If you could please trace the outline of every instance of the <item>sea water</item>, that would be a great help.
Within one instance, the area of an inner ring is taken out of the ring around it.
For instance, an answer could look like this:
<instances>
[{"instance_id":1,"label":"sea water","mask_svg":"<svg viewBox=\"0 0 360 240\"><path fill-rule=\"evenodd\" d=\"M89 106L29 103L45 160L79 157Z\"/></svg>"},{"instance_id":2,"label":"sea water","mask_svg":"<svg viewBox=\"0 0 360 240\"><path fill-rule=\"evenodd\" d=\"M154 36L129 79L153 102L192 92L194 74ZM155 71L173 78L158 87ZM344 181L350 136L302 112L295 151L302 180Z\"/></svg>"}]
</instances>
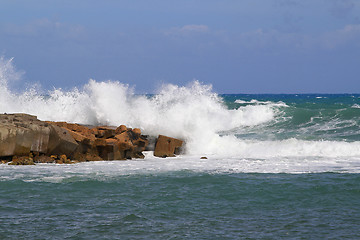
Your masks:
<instances>
[{"instance_id":1,"label":"sea water","mask_svg":"<svg viewBox=\"0 0 360 240\"><path fill-rule=\"evenodd\" d=\"M164 85L153 95L138 95L130 86L114 81L102 82L91 80L84 87L67 90L57 89L45 91L33 86L23 91L10 90L11 81L19 77L11 62L2 58L0 62L0 113L24 112L35 115L42 120L65 121L86 124L126 125L130 127L140 127L143 133L149 135L162 134L184 139L186 143L182 154L174 158L155 158L151 151L145 153L145 159L118 161L89 162L70 165L40 164L33 166L18 166L0 165L0 239L240 239L360 239L360 94L354 94L249 94L216 94L209 85L194 81L186 86Z\"/></svg>"}]
</instances>

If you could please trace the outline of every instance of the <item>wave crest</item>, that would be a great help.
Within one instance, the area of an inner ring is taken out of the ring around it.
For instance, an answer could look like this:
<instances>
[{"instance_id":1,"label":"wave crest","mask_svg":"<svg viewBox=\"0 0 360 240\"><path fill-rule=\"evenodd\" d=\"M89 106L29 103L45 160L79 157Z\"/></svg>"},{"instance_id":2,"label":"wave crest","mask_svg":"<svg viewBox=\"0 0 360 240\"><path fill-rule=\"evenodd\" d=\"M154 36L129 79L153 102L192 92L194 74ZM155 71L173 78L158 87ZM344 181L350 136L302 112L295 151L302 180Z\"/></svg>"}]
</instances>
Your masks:
<instances>
[{"instance_id":1,"label":"wave crest","mask_svg":"<svg viewBox=\"0 0 360 240\"><path fill-rule=\"evenodd\" d=\"M235 137L235 130L247 126L255 126L275 121L282 116L283 107L288 107L284 102L260 102L252 99L247 105L232 109L228 108L221 97L213 91L211 85L202 84L198 81L194 81L185 86L179 86L171 84L164 84L155 95L137 95L129 85L116 81L104 81L100 82L90 79L88 83L81 88L77 88L67 91L60 89L55 89L47 92L40 90L38 86L34 86L21 93L12 92L9 87L9 82L17 80L21 74L16 72L11 60L0 59L0 113L12 113L21 112L35 115L42 120L63 121L95 125L117 125L124 124L130 127L140 127L144 134L155 135L161 134L184 139L186 143L186 153L191 154L213 154L221 156L230 156L255 158L301 156L360 156L360 147L359 143L308 141L294 140L290 139L282 141L247 141Z\"/></svg>"}]
</instances>

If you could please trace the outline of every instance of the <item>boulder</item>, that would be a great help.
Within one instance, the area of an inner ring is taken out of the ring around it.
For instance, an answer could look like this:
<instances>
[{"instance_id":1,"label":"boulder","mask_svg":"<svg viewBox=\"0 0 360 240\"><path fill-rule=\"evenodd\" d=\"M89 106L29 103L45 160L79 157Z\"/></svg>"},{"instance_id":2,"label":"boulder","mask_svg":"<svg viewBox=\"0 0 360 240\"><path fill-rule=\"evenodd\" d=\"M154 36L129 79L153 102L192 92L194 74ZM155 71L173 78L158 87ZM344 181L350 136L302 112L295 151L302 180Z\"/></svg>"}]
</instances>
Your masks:
<instances>
[{"instance_id":1,"label":"boulder","mask_svg":"<svg viewBox=\"0 0 360 240\"><path fill-rule=\"evenodd\" d=\"M114 137L116 133L116 130L111 128L102 126L103 127L96 127L92 129L91 130L97 139L98 138L105 138L105 139Z\"/></svg>"},{"instance_id":2,"label":"boulder","mask_svg":"<svg viewBox=\"0 0 360 240\"><path fill-rule=\"evenodd\" d=\"M67 131L70 133L70 134L74 139L77 143L84 142L90 142L90 139L84 135L83 135L80 133L70 130Z\"/></svg>"},{"instance_id":3,"label":"boulder","mask_svg":"<svg viewBox=\"0 0 360 240\"><path fill-rule=\"evenodd\" d=\"M72 163L70 159L69 160L65 154L63 154L58 157L60 158L56 160L56 163L61 164L70 164Z\"/></svg>"},{"instance_id":4,"label":"boulder","mask_svg":"<svg viewBox=\"0 0 360 240\"><path fill-rule=\"evenodd\" d=\"M35 152L46 153L48 148L49 136L51 128L48 124L37 119L37 117L35 116L24 114L0 114L0 157L17 155L18 156L22 156L27 155L31 152Z\"/></svg>"},{"instance_id":5,"label":"boulder","mask_svg":"<svg viewBox=\"0 0 360 240\"><path fill-rule=\"evenodd\" d=\"M94 141L96 137L95 136L92 130L88 127L83 125L71 123L61 122L47 122L50 124L65 128L67 129L77 142L80 142L84 140L84 139L88 139L88 141Z\"/></svg>"},{"instance_id":6,"label":"boulder","mask_svg":"<svg viewBox=\"0 0 360 240\"><path fill-rule=\"evenodd\" d=\"M177 154L178 154L183 143L183 141L175 138L168 137L163 135L159 135L155 145L154 156L161 157L174 157L176 153Z\"/></svg>"},{"instance_id":7,"label":"boulder","mask_svg":"<svg viewBox=\"0 0 360 240\"><path fill-rule=\"evenodd\" d=\"M118 140L114 139L106 139L106 143L104 147L100 147L99 150L99 155L105 160L121 160L126 159L124 152L125 151L121 151L120 146Z\"/></svg>"},{"instance_id":8,"label":"boulder","mask_svg":"<svg viewBox=\"0 0 360 240\"><path fill-rule=\"evenodd\" d=\"M119 149L123 154L124 158L128 159L135 158L145 158L141 151L144 151L148 144L148 141L145 136L141 135L141 130L135 128L132 130L129 129L119 134L115 135L115 137L118 141Z\"/></svg>"},{"instance_id":9,"label":"boulder","mask_svg":"<svg viewBox=\"0 0 360 240\"><path fill-rule=\"evenodd\" d=\"M78 144L75 140L71 135L68 130L62 127L60 127L56 125L50 125L51 127L49 142L48 147L48 154L60 155L64 154L68 156L72 155L72 154L78 146Z\"/></svg>"},{"instance_id":10,"label":"boulder","mask_svg":"<svg viewBox=\"0 0 360 240\"><path fill-rule=\"evenodd\" d=\"M27 156L23 156L17 157L19 156L15 156L11 159L13 160L7 165L35 165L35 164L32 158Z\"/></svg>"},{"instance_id":11,"label":"boulder","mask_svg":"<svg viewBox=\"0 0 360 240\"><path fill-rule=\"evenodd\" d=\"M55 125L67 127L68 126L72 129L67 129L77 143L78 145L71 157L76 160L81 161L108 160L119 160L135 158L144 158L143 152L148 144L147 139L141 135L141 130L137 128L132 129L122 125L115 129L116 128L102 126L89 129L90 131L82 129L81 130L73 124L59 123L54 123ZM83 129L88 127L82 126Z\"/></svg>"},{"instance_id":12,"label":"boulder","mask_svg":"<svg viewBox=\"0 0 360 240\"><path fill-rule=\"evenodd\" d=\"M117 129L116 127L115 133L118 134L119 134L123 132L127 131L127 127L124 125L120 125Z\"/></svg>"},{"instance_id":13,"label":"boulder","mask_svg":"<svg viewBox=\"0 0 360 240\"><path fill-rule=\"evenodd\" d=\"M133 133L140 136L141 134L141 130L138 128L134 128L132 131Z\"/></svg>"}]
</instances>

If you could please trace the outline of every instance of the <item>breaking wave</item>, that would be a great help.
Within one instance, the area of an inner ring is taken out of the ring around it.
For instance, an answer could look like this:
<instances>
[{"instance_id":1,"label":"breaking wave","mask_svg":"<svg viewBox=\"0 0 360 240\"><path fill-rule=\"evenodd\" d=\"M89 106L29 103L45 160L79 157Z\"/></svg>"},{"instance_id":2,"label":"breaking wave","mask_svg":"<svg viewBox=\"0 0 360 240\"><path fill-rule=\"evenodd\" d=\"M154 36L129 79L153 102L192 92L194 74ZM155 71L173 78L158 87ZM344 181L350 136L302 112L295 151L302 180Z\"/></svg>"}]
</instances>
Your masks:
<instances>
[{"instance_id":1,"label":"breaking wave","mask_svg":"<svg viewBox=\"0 0 360 240\"><path fill-rule=\"evenodd\" d=\"M349 156L356 157L360 156L360 145L358 141L353 142L335 141L307 141L294 138L270 141L243 139L236 137L236 131L241 128L269 125L284 116L284 109L289 107L284 103L278 102L251 100L247 102L242 100L236 100L236 103L245 104L234 109L229 109L221 96L212 91L212 85L205 85L197 81L192 82L185 86L179 86L171 84L164 84L155 95L137 95L132 87L117 81L98 81L91 79L85 86L67 91L60 89L45 91L38 87L31 87L20 93L12 90L9 86L12 81L17 81L22 77L15 69L11 60L0 58L0 113L26 113L36 115L41 120L64 121L84 124L99 125L117 125L124 124L130 127L140 127L144 134L153 135L162 134L184 139L186 143L186 154L192 155L201 154L206 154L222 156L260 158L303 156L336 157Z\"/></svg>"}]
</instances>

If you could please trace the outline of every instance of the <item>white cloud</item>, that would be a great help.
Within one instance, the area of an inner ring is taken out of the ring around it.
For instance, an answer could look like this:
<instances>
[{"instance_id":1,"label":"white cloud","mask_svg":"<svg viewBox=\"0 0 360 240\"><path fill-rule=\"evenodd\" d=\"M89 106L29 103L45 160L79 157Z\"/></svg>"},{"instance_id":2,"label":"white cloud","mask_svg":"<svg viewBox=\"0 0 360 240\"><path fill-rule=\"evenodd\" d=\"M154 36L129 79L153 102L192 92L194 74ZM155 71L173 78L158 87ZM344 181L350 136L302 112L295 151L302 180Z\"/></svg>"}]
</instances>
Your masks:
<instances>
[{"instance_id":1,"label":"white cloud","mask_svg":"<svg viewBox=\"0 0 360 240\"><path fill-rule=\"evenodd\" d=\"M321 42L323 42L325 47L328 48L332 49L336 47L341 46L347 45L351 43L360 46L360 24L356 24L358 25L347 25L343 28L335 31L324 34L321 39Z\"/></svg>"},{"instance_id":2,"label":"white cloud","mask_svg":"<svg viewBox=\"0 0 360 240\"><path fill-rule=\"evenodd\" d=\"M205 33L210 31L208 26L206 25L200 25L192 24L190 25L185 25L181 27L175 27L165 32L165 35L188 35L201 33Z\"/></svg>"}]
</instances>

